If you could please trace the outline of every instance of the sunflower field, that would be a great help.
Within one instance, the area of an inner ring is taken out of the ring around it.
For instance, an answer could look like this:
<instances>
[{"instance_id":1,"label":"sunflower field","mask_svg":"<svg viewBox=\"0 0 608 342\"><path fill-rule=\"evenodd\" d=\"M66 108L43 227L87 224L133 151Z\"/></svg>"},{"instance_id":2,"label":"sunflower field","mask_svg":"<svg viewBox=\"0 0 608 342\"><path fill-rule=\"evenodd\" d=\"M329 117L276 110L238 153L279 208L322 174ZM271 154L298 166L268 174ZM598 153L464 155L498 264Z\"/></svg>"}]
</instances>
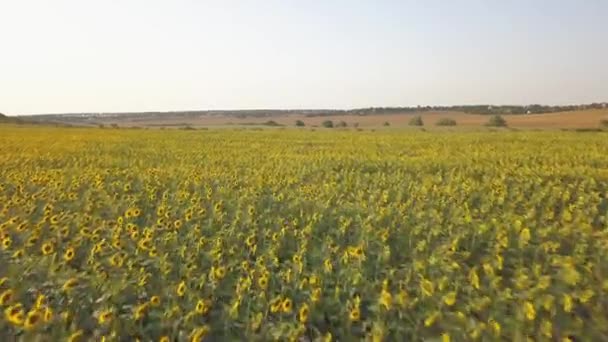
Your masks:
<instances>
[{"instance_id":1,"label":"sunflower field","mask_svg":"<svg viewBox=\"0 0 608 342\"><path fill-rule=\"evenodd\" d=\"M0 130L0 340L5 341L269 341L475 341L565 341L608 340L608 135L600 133L550 132L467 132L284 130L218 130L197 131L57 128L2 126Z\"/></svg>"}]
</instances>

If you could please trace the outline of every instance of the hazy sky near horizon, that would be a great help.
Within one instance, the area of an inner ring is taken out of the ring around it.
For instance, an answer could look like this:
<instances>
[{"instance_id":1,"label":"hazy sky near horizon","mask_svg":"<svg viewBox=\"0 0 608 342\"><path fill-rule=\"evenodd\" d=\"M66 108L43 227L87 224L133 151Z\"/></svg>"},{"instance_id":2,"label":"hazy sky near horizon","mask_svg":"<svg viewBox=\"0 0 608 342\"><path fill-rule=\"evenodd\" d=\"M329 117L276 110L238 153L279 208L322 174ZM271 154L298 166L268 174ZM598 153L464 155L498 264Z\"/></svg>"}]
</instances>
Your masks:
<instances>
[{"instance_id":1,"label":"hazy sky near horizon","mask_svg":"<svg viewBox=\"0 0 608 342\"><path fill-rule=\"evenodd\" d=\"M9 115L43 113L209 109L280 108L347 108L377 106L479 104L563 104L608 101L608 0L491 0L431 1L283 0L244 1L146 0L0 0L0 111Z\"/></svg>"}]
</instances>

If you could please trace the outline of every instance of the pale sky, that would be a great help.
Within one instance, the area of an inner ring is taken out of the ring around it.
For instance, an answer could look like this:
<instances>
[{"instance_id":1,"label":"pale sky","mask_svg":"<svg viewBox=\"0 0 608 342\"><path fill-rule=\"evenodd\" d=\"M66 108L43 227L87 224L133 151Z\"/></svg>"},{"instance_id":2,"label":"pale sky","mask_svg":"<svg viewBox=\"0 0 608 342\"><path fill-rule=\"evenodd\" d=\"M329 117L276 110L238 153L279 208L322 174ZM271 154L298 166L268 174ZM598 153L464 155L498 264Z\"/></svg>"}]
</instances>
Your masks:
<instances>
[{"instance_id":1,"label":"pale sky","mask_svg":"<svg viewBox=\"0 0 608 342\"><path fill-rule=\"evenodd\" d=\"M345 108L381 106L477 104L572 104L608 101L608 0L470 0L448 1L267 0L250 1L140 0L0 0L0 111L10 115L39 113L268 108Z\"/></svg>"}]
</instances>

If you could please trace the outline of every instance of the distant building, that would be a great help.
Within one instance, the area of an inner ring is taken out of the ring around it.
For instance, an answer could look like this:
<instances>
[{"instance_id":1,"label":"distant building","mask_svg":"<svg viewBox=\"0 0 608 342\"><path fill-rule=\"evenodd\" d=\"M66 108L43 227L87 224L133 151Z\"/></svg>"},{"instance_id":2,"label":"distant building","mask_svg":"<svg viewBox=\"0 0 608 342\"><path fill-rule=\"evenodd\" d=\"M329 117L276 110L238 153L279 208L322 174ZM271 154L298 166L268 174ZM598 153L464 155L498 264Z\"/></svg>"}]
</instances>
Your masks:
<instances>
[{"instance_id":1,"label":"distant building","mask_svg":"<svg viewBox=\"0 0 608 342\"><path fill-rule=\"evenodd\" d=\"M608 107L608 103L602 103L601 106L603 109L607 108Z\"/></svg>"}]
</instances>

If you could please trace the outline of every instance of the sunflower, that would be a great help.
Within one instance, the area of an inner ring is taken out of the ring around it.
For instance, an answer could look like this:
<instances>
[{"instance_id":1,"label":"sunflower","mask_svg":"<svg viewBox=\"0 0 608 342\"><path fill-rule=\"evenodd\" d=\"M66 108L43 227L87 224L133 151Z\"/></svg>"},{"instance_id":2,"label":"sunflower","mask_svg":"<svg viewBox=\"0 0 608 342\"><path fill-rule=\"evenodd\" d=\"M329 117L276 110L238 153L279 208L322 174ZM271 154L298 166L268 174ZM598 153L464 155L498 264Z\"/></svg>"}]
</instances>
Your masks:
<instances>
[{"instance_id":1,"label":"sunflower","mask_svg":"<svg viewBox=\"0 0 608 342\"><path fill-rule=\"evenodd\" d=\"M190 336L190 342L202 342L204 338L210 331L210 327L206 325L203 326L198 328L195 328L192 332Z\"/></svg>"},{"instance_id":2,"label":"sunflower","mask_svg":"<svg viewBox=\"0 0 608 342\"><path fill-rule=\"evenodd\" d=\"M12 244L12 239L8 236L2 239L2 248L6 250L6 249L10 248Z\"/></svg>"},{"instance_id":3,"label":"sunflower","mask_svg":"<svg viewBox=\"0 0 608 342\"><path fill-rule=\"evenodd\" d=\"M37 244L39 240L38 236L34 235L35 236L32 236L27 240L26 245L28 247L32 247Z\"/></svg>"},{"instance_id":4,"label":"sunflower","mask_svg":"<svg viewBox=\"0 0 608 342\"><path fill-rule=\"evenodd\" d=\"M429 297L433 295L434 291L434 284L430 281L426 279L423 279L420 284L420 287L423 295Z\"/></svg>"},{"instance_id":5,"label":"sunflower","mask_svg":"<svg viewBox=\"0 0 608 342\"><path fill-rule=\"evenodd\" d=\"M123 264L124 260L120 253L115 253L110 259L110 264L115 267L121 267Z\"/></svg>"},{"instance_id":6,"label":"sunflower","mask_svg":"<svg viewBox=\"0 0 608 342\"><path fill-rule=\"evenodd\" d=\"M30 330L35 328L42 320L42 314L37 310L33 310L28 313L24 323L24 327L26 330Z\"/></svg>"},{"instance_id":7,"label":"sunflower","mask_svg":"<svg viewBox=\"0 0 608 342\"><path fill-rule=\"evenodd\" d=\"M263 276L258 279L258 284L261 289L266 290L268 286L268 278L265 276Z\"/></svg>"},{"instance_id":8,"label":"sunflower","mask_svg":"<svg viewBox=\"0 0 608 342\"><path fill-rule=\"evenodd\" d=\"M311 301L314 303L318 302L321 298L322 291L320 287L315 287L317 288L314 288L311 294Z\"/></svg>"},{"instance_id":9,"label":"sunflower","mask_svg":"<svg viewBox=\"0 0 608 342\"><path fill-rule=\"evenodd\" d=\"M566 293L563 297L563 310L568 313L572 312L573 307L574 305L573 300L571 296L567 294Z\"/></svg>"},{"instance_id":10,"label":"sunflower","mask_svg":"<svg viewBox=\"0 0 608 342\"><path fill-rule=\"evenodd\" d=\"M161 300L159 296L152 296L150 299L150 304L155 307L158 307L160 304Z\"/></svg>"},{"instance_id":11,"label":"sunflower","mask_svg":"<svg viewBox=\"0 0 608 342\"><path fill-rule=\"evenodd\" d=\"M83 338L84 334L83 330L78 330L70 335L67 340L67 342L79 342L84 339Z\"/></svg>"},{"instance_id":12,"label":"sunflower","mask_svg":"<svg viewBox=\"0 0 608 342\"><path fill-rule=\"evenodd\" d=\"M46 306L47 304L47 297L43 294L39 294L36 299L35 306L37 309L41 309L41 308Z\"/></svg>"},{"instance_id":13,"label":"sunflower","mask_svg":"<svg viewBox=\"0 0 608 342\"><path fill-rule=\"evenodd\" d=\"M61 228L59 232L61 237L65 239L69 237L70 233L70 230L68 226Z\"/></svg>"},{"instance_id":14,"label":"sunflower","mask_svg":"<svg viewBox=\"0 0 608 342\"><path fill-rule=\"evenodd\" d=\"M147 311L149 303L139 304L134 310L134 312L133 314L134 320L141 320L145 315Z\"/></svg>"},{"instance_id":15,"label":"sunflower","mask_svg":"<svg viewBox=\"0 0 608 342\"><path fill-rule=\"evenodd\" d=\"M6 290L0 294L0 305L6 305L10 303L13 300L14 296L14 292L12 289L8 289Z\"/></svg>"},{"instance_id":16,"label":"sunflower","mask_svg":"<svg viewBox=\"0 0 608 342\"><path fill-rule=\"evenodd\" d=\"M16 231L18 232L22 232L26 230L28 228L28 224L27 222L23 222L21 223L16 227Z\"/></svg>"},{"instance_id":17,"label":"sunflower","mask_svg":"<svg viewBox=\"0 0 608 342\"><path fill-rule=\"evenodd\" d=\"M252 247L256 242L256 238L255 235L249 235L246 240L246 244L248 247Z\"/></svg>"},{"instance_id":18,"label":"sunflower","mask_svg":"<svg viewBox=\"0 0 608 342\"><path fill-rule=\"evenodd\" d=\"M443 301L447 306L451 306L455 304L456 299L457 295L455 291L453 291L448 293L443 297Z\"/></svg>"},{"instance_id":19,"label":"sunflower","mask_svg":"<svg viewBox=\"0 0 608 342\"><path fill-rule=\"evenodd\" d=\"M23 305L20 303L18 303L9 307L4 310L6 320L15 325L20 326L23 324L25 318L25 314L23 309Z\"/></svg>"},{"instance_id":20,"label":"sunflower","mask_svg":"<svg viewBox=\"0 0 608 342\"><path fill-rule=\"evenodd\" d=\"M305 302L301 307L298 314L298 318L301 324L302 323L303 324L307 322L310 311L308 306Z\"/></svg>"},{"instance_id":21,"label":"sunflower","mask_svg":"<svg viewBox=\"0 0 608 342\"><path fill-rule=\"evenodd\" d=\"M176 229L180 229L182 227L183 223L182 221L178 219L179 220L175 220L173 224Z\"/></svg>"},{"instance_id":22,"label":"sunflower","mask_svg":"<svg viewBox=\"0 0 608 342\"><path fill-rule=\"evenodd\" d=\"M390 310L392 305L392 297L391 293L384 289L383 289L377 302L387 310Z\"/></svg>"},{"instance_id":23,"label":"sunflower","mask_svg":"<svg viewBox=\"0 0 608 342\"><path fill-rule=\"evenodd\" d=\"M120 239L120 238L116 237L118 238L114 238L112 242L112 245L114 248L119 250L122 249L123 245Z\"/></svg>"},{"instance_id":24,"label":"sunflower","mask_svg":"<svg viewBox=\"0 0 608 342\"><path fill-rule=\"evenodd\" d=\"M281 308L282 312L288 314L292 312L292 310L293 304L291 299L287 298L282 301Z\"/></svg>"},{"instance_id":25,"label":"sunflower","mask_svg":"<svg viewBox=\"0 0 608 342\"><path fill-rule=\"evenodd\" d=\"M534 320L536 317L536 311L533 304L530 302L526 301L524 304L523 308L524 312L525 315L528 320Z\"/></svg>"},{"instance_id":26,"label":"sunflower","mask_svg":"<svg viewBox=\"0 0 608 342\"><path fill-rule=\"evenodd\" d=\"M197 313L204 315L208 313L210 307L208 302L204 300L198 300L197 304L195 309Z\"/></svg>"},{"instance_id":27,"label":"sunflower","mask_svg":"<svg viewBox=\"0 0 608 342\"><path fill-rule=\"evenodd\" d=\"M350 310L349 317L350 320L354 322L356 322L360 320L360 310L358 307L354 307L354 308Z\"/></svg>"},{"instance_id":28,"label":"sunflower","mask_svg":"<svg viewBox=\"0 0 608 342\"><path fill-rule=\"evenodd\" d=\"M97 319L99 324L102 325L109 323L112 319L113 318L113 314L111 310L104 310L100 312Z\"/></svg>"},{"instance_id":29,"label":"sunflower","mask_svg":"<svg viewBox=\"0 0 608 342\"><path fill-rule=\"evenodd\" d=\"M219 280L223 279L225 277L226 273L226 268L222 266L218 266L220 267L215 268L214 273L214 277Z\"/></svg>"},{"instance_id":30,"label":"sunflower","mask_svg":"<svg viewBox=\"0 0 608 342\"><path fill-rule=\"evenodd\" d=\"M49 307L45 307L44 310L43 317L45 322L50 322L53 318L53 310Z\"/></svg>"},{"instance_id":31,"label":"sunflower","mask_svg":"<svg viewBox=\"0 0 608 342\"><path fill-rule=\"evenodd\" d=\"M78 286L79 282L77 278L70 278L63 284L62 289L63 291L68 292L77 286Z\"/></svg>"},{"instance_id":32,"label":"sunflower","mask_svg":"<svg viewBox=\"0 0 608 342\"><path fill-rule=\"evenodd\" d=\"M150 248L150 249L148 253L150 257L154 257L158 256L158 252L156 248L157 247L154 247Z\"/></svg>"},{"instance_id":33,"label":"sunflower","mask_svg":"<svg viewBox=\"0 0 608 342\"><path fill-rule=\"evenodd\" d=\"M159 342L169 342L171 341L169 336L165 336L167 335L163 336L159 339Z\"/></svg>"},{"instance_id":34,"label":"sunflower","mask_svg":"<svg viewBox=\"0 0 608 342\"><path fill-rule=\"evenodd\" d=\"M68 262L72 261L75 255L75 253L74 248L70 247L68 248L67 248L63 255L63 257L64 261Z\"/></svg>"},{"instance_id":35,"label":"sunflower","mask_svg":"<svg viewBox=\"0 0 608 342\"><path fill-rule=\"evenodd\" d=\"M281 310L282 302L281 297L275 297L275 298L271 300L270 305L271 311L272 313L276 313L280 311Z\"/></svg>"},{"instance_id":36,"label":"sunflower","mask_svg":"<svg viewBox=\"0 0 608 342\"><path fill-rule=\"evenodd\" d=\"M179 297L183 297L185 295L186 291L186 285L184 281L181 281L178 285L176 291L176 292Z\"/></svg>"},{"instance_id":37,"label":"sunflower","mask_svg":"<svg viewBox=\"0 0 608 342\"><path fill-rule=\"evenodd\" d=\"M12 255L13 258L16 259L20 259L25 253L24 249L17 249Z\"/></svg>"},{"instance_id":38,"label":"sunflower","mask_svg":"<svg viewBox=\"0 0 608 342\"><path fill-rule=\"evenodd\" d=\"M54 247L52 243L50 242L46 242L41 246L41 250L44 256L45 255L49 255L53 253L54 251Z\"/></svg>"},{"instance_id":39,"label":"sunflower","mask_svg":"<svg viewBox=\"0 0 608 342\"><path fill-rule=\"evenodd\" d=\"M54 225L59 223L60 219L58 215L52 215L50 219L50 223Z\"/></svg>"}]
</instances>

